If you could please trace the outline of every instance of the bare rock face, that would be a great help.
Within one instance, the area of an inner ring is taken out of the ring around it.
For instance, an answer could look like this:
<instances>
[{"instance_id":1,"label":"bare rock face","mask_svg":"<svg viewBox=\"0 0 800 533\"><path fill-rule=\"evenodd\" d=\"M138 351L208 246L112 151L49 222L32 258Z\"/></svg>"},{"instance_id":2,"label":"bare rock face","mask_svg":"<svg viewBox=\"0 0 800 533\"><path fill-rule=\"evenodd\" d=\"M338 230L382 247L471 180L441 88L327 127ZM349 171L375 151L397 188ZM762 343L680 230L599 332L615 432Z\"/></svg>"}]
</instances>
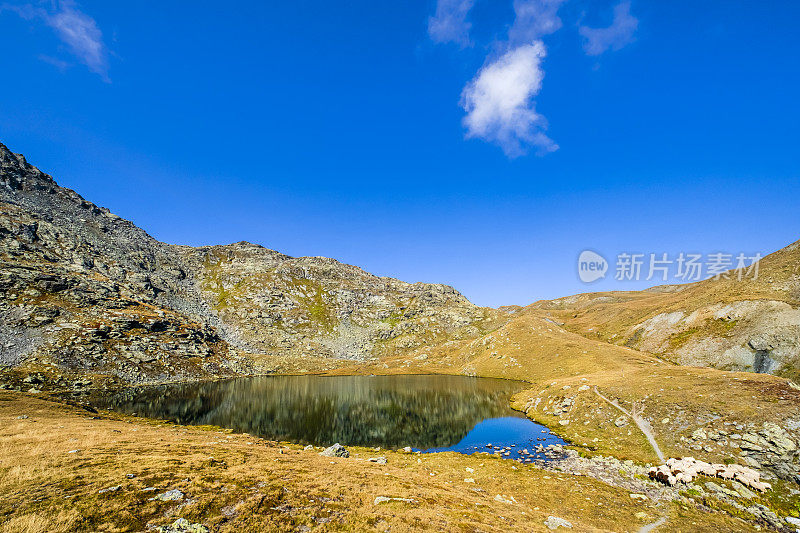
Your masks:
<instances>
[{"instance_id":1,"label":"bare rock face","mask_svg":"<svg viewBox=\"0 0 800 533\"><path fill-rule=\"evenodd\" d=\"M659 314L631 328L631 332L637 332L640 349L656 353L674 352L676 363L694 366L709 366L729 370L740 370L761 373L783 373L791 376L794 370L800 367L800 310L785 302L769 300L744 300L736 302L712 304L689 313L677 312Z\"/></svg>"},{"instance_id":2,"label":"bare rock face","mask_svg":"<svg viewBox=\"0 0 800 533\"><path fill-rule=\"evenodd\" d=\"M484 321L491 319L493 311L476 307L451 286L404 282L375 276L355 267L322 257L294 258L250 243L194 248L161 243L128 221L90 203L0 144L0 367L12 368L39 359L60 369L109 374L127 381L144 382L252 372L251 354L315 356L355 359L402 354L421 345L477 336Z\"/></svg>"},{"instance_id":3,"label":"bare rock face","mask_svg":"<svg viewBox=\"0 0 800 533\"><path fill-rule=\"evenodd\" d=\"M104 374L135 382L157 381L174 377L233 374L237 364L216 332L201 299L193 291L184 269L170 247L158 242L136 226L81 198L76 192L58 186L52 179L0 144L0 340L0 365L13 368L24 363L54 369L50 374L66 372Z\"/></svg>"}]
</instances>

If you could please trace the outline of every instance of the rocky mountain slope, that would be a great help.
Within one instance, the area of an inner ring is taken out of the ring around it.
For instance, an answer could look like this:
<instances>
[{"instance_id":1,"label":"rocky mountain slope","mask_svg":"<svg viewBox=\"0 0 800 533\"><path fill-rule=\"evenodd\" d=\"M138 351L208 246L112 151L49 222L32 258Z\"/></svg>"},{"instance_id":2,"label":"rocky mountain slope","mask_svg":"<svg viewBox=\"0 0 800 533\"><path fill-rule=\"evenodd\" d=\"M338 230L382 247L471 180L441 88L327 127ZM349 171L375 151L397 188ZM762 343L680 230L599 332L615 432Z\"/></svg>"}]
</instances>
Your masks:
<instances>
[{"instance_id":1,"label":"rocky mountain slope","mask_svg":"<svg viewBox=\"0 0 800 533\"><path fill-rule=\"evenodd\" d=\"M237 346L253 353L311 355L357 360L405 352L425 344L477 336L499 318L497 312L475 306L450 286L420 283L409 284L395 279L374 276L357 267L322 257L293 258L249 243L196 248L176 247L202 298L220 319L229 339Z\"/></svg>"},{"instance_id":2,"label":"rocky mountain slope","mask_svg":"<svg viewBox=\"0 0 800 533\"><path fill-rule=\"evenodd\" d=\"M294 258L248 243L196 248L161 243L130 222L82 198L0 144L0 365L8 369L23 365L44 370L110 375L125 381L147 382L260 372L259 362L271 355L298 355L360 360L387 354L398 354L425 343L477 336L502 318L502 314L475 306L450 286L418 283L412 284L371 275L356 267L321 257ZM29 383L34 389L54 373L43 371Z\"/></svg>"}]
</instances>

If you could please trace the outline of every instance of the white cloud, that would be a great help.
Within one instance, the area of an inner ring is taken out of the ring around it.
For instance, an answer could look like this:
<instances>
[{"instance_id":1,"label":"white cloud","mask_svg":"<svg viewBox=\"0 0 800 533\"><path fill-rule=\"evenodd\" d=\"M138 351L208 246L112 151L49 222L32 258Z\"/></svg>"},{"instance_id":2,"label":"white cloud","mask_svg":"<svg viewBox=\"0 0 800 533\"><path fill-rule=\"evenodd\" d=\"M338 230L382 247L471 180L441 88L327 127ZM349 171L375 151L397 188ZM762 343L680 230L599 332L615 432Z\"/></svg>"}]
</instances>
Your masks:
<instances>
[{"instance_id":1,"label":"white cloud","mask_svg":"<svg viewBox=\"0 0 800 533\"><path fill-rule=\"evenodd\" d=\"M429 18L428 25L428 33L431 39L437 43L442 43L453 42L465 47L470 44L469 33L472 24L465 19L474 4L474 0L438 0L435 14Z\"/></svg>"},{"instance_id":2,"label":"white cloud","mask_svg":"<svg viewBox=\"0 0 800 533\"><path fill-rule=\"evenodd\" d=\"M59 6L59 10L46 18L46 23L55 30L61 40L69 46L73 54L86 64L90 70L102 76L107 77L108 66L106 49L102 39L102 34L93 18L78 10L72 1L62 0Z\"/></svg>"},{"instance_id":3,"label":"white cloud","mask_svg":"<svg viewBox=\"0 0 800 533\"><path fill-rule=\"evenodd\" d=\"M105 81L109 81L108 76L108 53L102 38L102 33L93 18L79 10L73 0L60 0L50 4L50 8L35 7L31 4L5 4L0 7L0 11L5 10L13 11L26 20L40 20L53 29L60 40L69 48L71 53L75 56L93 72L101 76Z\"/></svg>"},{"instance_id":4,"label":"white cloud","mask_svg":"<svg viewBox=\"0 0 800 533\"><path fill-rule=\"evenodd\" d=\"M528 44L541 37L555 32L562 27L562 22L556 13L565 0L514 0L515 21L509 32L509 41L514 44Z\"/></svg>"},{"instance_id":5,"label":"white cloud","mask_svg":"<svg viewBox=\"0 0 800 533\"><path fill-rule=\"evenodd\" d=\"M546 55L546 48L540 37L554 32L561 28L562 22L556 13L565 0L514 0L515 21L509 30L507 42L498 43L505 54L484 66L463 90L461 103L467 114L462 121L467 130L466 138L479 138L499 145L510 158L525 154L530 147L535 147L540 154L552 152L559 148L545 133L548 121L535 110L535 97L540 92L544 73L541 63Z\"/></svg>"},{"instance_id":6,"label":"white cloud","mask_svg":"<svg viewBox=\"0 0 800 533\"><path fill-rule=\"evenodd\" d=\"M591 28L587 26L580 26L579 33L585 38L584 49L587 54L594 56L599 55L608 50L618 50L633 41L633 37L638 25L638 19L630 14L630 1L623 1L614 7L614 16L611 26L604 28Z\"/></svg>"},{"instance_id":7,"label":"white cloud","mask_svg":"<svg viewBox=\"0 0 800 533\"><path fill-rule=\"evenodd\" d=\"M513 157L524 154L528 146L535 146L543 153L554 151L559 147L543 133L547 122L535 110L534 96L540 91L544 74L540 64L547 53L541 40L523 45L509 51L497 60L483 67L462 92L462 105L467 114L463 120L469 138L479 138L498 144L508 156Z\"/></svg>"},{"instance_id":8,"label":"white cloud","mask_svg":"<svg viewBox=\"0 0 800 533\"><path fill-rule=\"evenodd\" d=\"M532 146L541 154L557 151L558 145L546 135L547 120L536 111L536 98L541 89L544 73L542 64L547 52L542 38L558 31L563 25L557 11L568 0L513 0L515 19L508 31L507 39L495 41L489 48L493 51L481 69L462 91L461 104L466 112L463 122L467 138L478 138L499 145L510 158L523 154ZM615 7L613 23L607 28L580 27L579 31L586 41L584 47L588 55L598 55L608 50L617 50L632 41L639 21L630 14L630 0L624 0ZM438 0L436 12L429 20L429 34L435 42L455 42L465 46L469 43L470 24L465 20L475 0Z\"/></svg>"}]
</instances>

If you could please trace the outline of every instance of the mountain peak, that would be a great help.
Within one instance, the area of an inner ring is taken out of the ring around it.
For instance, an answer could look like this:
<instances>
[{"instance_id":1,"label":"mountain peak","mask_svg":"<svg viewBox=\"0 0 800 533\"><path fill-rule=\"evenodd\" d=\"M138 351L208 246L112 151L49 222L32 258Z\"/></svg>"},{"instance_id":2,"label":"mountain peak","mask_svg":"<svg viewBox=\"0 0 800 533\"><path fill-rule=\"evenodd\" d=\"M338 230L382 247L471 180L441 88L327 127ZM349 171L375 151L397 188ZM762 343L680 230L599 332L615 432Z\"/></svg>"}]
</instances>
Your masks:
<instances>
[{"instance_id":1,"label":"mountain peak","mask_svg":"<svg viewBox=\"0 0 800 533\"><path fill-rule=\"evenodd\" d=\"M22 154L17 154L8 149L4 144L0 143L0 183L7 188L14 190L28 191L33 190L52 190L57 186L54 180L48 175L42 172L37 168L29 164L26 159Z\"/></svg>"}]
</instances>

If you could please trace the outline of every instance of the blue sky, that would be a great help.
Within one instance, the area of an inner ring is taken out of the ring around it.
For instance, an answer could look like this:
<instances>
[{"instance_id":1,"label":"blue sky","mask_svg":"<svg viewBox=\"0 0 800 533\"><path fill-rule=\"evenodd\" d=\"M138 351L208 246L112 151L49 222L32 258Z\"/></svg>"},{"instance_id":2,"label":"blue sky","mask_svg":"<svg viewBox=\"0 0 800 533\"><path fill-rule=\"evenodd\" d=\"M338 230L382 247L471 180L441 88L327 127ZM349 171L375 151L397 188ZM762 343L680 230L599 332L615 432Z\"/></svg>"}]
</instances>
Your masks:
<instances>
[{"instance_id":1,"label":"blue sky","mask_svg":"<svg viewBox=\"0 0 800 533\"><path fill-rule=\"evenodd\" d=\"M800 102L800 45L796 31L800 2L589 2L573 0L355 2L240 2L224 6L216 2L0 2L0 141L87 198L137 223L163 242L199 245L247 240L293 255L324 255L402 280L451 283L477 304L521 304L588 290L646 287L656 282L603 280L587 286L578 279L575 262L582 249L596 250L612 261L619 252L767 253L800 239Z\"/></svg>"}]
</instances>

